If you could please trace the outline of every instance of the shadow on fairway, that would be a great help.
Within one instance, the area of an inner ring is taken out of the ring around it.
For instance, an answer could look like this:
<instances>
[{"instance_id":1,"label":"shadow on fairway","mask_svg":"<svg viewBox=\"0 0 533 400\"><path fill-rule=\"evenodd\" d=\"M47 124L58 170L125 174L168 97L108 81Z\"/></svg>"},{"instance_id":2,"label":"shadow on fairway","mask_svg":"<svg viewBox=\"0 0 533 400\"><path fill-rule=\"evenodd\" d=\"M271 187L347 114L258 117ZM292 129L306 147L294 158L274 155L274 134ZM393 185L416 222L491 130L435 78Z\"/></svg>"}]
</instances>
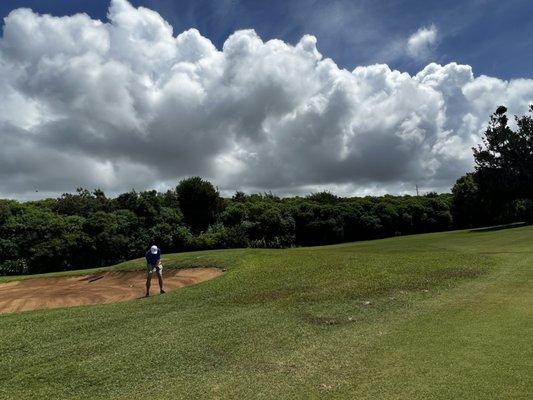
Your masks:
<instances>
[{"instance_id":1,"label":"shadow on fairway","mask_svg":"<svg viewBox=\"0 0 533 400\"><path fill-rule=\"evenodd\" d=\"M527 223L523 222L518 222L516 223L508 224L504 225L500 225L488 227L480 228L476 228L469 230L469 233L474 233L489 232L503 230L517 228L522 227L528 225Z\"/></svg>"}]
</instances>

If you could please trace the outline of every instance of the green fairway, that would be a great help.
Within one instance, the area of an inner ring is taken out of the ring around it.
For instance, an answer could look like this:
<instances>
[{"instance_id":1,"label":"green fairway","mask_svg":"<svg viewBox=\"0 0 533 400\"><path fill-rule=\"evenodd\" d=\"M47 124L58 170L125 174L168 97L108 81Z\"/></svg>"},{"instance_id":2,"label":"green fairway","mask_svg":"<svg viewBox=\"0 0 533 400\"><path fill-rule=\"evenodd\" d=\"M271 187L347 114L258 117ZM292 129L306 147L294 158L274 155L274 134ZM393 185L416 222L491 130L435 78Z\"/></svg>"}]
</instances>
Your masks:
<instances>
[{"instance_id":1,"label":"green fairway","mask_svg":"<svg viewBox=\"0 0 533 400\"><path fill-rule=\"evenodd\" d=\"M227 268L227 272L219 278L160 296L108 305L37 311L0 315L0 399L238 399L242 398L287 399L337 398L350 399L532 399L533 391L533 226L439 233L321 247L278 250L245 249L197 252L163 256L165 266L178 268L200 266ZM143 268L143 259L112 267L116 269Z\"/></svg>"}]
</instances>

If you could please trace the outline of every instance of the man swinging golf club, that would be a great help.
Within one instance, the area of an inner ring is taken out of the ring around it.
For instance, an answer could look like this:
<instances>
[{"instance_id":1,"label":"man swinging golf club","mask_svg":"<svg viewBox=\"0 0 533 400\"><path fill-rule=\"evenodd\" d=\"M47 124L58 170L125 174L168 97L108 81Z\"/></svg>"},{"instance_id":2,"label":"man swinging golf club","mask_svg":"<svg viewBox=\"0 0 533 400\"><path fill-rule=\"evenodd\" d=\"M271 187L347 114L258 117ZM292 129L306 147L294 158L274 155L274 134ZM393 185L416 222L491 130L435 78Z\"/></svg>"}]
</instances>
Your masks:
<instances>
[{"instance_id":1,"label":"man swinging golf club","mask_svg":"<svg viewBox=\"0 0 533 400\"><path fill-rule=\"evenodd\" d=\"M147 261L147 274L146 289L146 293L145 297L149 296L152 275L155 271L157 274L160 291L161 295L165 293L163 289L162 269L161 258L160 260L161 254L160 249L155 245L154 245L146 252L145 257Z\"/></svg>"}]
</instances>

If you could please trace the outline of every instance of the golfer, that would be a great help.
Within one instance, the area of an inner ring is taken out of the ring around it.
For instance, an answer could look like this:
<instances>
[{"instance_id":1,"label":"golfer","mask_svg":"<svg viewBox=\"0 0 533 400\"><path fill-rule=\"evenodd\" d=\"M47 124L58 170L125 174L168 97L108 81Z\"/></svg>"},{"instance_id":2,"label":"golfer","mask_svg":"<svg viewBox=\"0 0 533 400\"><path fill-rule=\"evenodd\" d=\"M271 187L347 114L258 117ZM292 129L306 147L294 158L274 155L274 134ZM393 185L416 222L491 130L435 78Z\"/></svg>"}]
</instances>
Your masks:
<instances>
[{"instance_id":1,"label":"golfer","mask_svg":"<svg viewBox=\"0 0 533 400\"><path fill-rule=\"evenodd\" d=\"M161 295L165 293L163 289L162 268L161 259L161 251L156 245L152 245L150 249L146 252L145 257L147 261L147 274L146 289L146 293L145 297L149 296L150 287L152 275L155 271L157 274L160 291Z\"/></svg>"}]
</instances>

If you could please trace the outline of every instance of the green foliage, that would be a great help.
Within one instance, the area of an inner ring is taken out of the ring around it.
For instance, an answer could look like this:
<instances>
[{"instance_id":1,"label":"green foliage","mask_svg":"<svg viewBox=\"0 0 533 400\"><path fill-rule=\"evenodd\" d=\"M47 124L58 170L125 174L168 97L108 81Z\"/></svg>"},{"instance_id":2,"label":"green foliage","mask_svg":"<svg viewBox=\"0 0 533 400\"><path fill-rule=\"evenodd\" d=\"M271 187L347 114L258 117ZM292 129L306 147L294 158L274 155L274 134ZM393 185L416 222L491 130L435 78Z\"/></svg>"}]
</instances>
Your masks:
<instances>
[{"instance_id":1,"label":"green foliage","mask_svg":"<svg viewBox=\"0 0 533 400\"><path fill-rule=\"evenodd\" d=\"M533 223L533 199L521 199L516 201L516 209L519 216L519 219L528 223Z\"/></svg>"},{"instance_id":2,"label":"green foliage","mask_svg":"<svg viewBox=\"0 0 533 400\"><path fill-rule=\"evenodd\" d=\"M236 226L240 224L248 218L248 214L246 205L241 202L231 202L225 209L222 213L220 217L221 222L226 226L231 227Z\"/></svg>"},{"instance_id":3,"label":"green foliage","mask_svg":"<svg viewBox=\"0 0 533 400\"><path fill-rule=\"evenodd\" d=\"M292 210L292 214L295 222L297 244L308 245L314 245L334 243L343 241L344 228L340 216L340 210L330 205L329 201L324 205L320 205L313 202L306 201L295 205Z\"/></svg>"},{"instance_id":4,"label":"green foliage","mask_svg":"<svg viewBox=\"0 0 533 400\"><path fill-rule=\"evenodd\" d=\"M482 143L473 149L475 165L475 173L469 173L458 179L452 190L453 196L453 215L456 227L468 227L530 220L525 206L533 197L533 117L526 115L515 118L517 128L514 130L508 125L507 108L501 105L490 118ZM533 105L529 109L533 113Z\"/></svg>"},{"instance_id":5,"label":"green foliage","mask_svg":"<svg viewBox=\"0 0 533 400\"><path fill-rule=\"evenodd\" d=\"M257 243L264 243L264 246L257 245L256 247L286 247L294 243L294 221L288 210L283 208L280 204L267 198L261 201L253 201L247 204L248 222L247 227L247 231L250 241Z\"/></svg>"},{"instance_id":6,"label":"green foliage","mask_svg":"<svg viewBox=\"0 0 533 400\"><path fill-rule=\"evenodd\" d=\"M96 189L91 193L88 189L78 188L76 194L65 193L51 205L53 210L54 211L61 214L70 215L80 215L85 216L92 212L109 210L109 204L103 191Z\"/></svg>"},{"instance_id":7,"label":"green foliage","mask_svg":"<svg viewBox=\"0 0 533 400\"><path fill-rule=\"evenodd\" d=\"M217 218L221 205L220 197L218 192L211 183L199 177L193 177L180 181L176 189L179 201L179 205L184 217L186 224L195 232L205 231Z\"/></svg>"},{"instance_id":8,"label":"green foliage","mask_svg":"<svg viewBox=\"0 0 533 400\"><path fill-rule=\"evenodd\" d=\"M340 198L328 192L317 193L304 198L297 197L281 199L271 193L253 194L236 193L232 199L221 199L212 184L197 177L181 181L176 190L163 193L152 191L137 192L133 190L112 199L99 190L78 189L77 194L65 194L59 198L23 203L14 201L0 200L0 265L5 265L3 274L19 272L33 273L105 266L140 256L152 244L157 244L165 253L192 250L234 248L238 247L279 248L307 245L320 245L406 234L450 229L453 225L450 212L451 196L432 194L420 197L394 196L355 198ZM23 259L26 266L22 269L15 263ZM521 213L527 213L523 204Z\"/></svg>"},{"instance_id":9,"label":"green foliage","mask_svg":"<svg viewBox=\"0 0 533 400\"><path fill-rule=\"evenodd\" d=\"M307 197L308 200L321 204L335 204L339 202L340 198L337 196L328 191L324 191L322 192L314 193L308 196Z\"/></svg>"},{"instance_id":10,"label":"green foliage","mask_svg":"<svg viewBox=\"0 0 533 400\"><path fill-rule=\"evenodd\" d=\"M477 179L481 192L485 195L489 195L503 202L520 198L533 198L533 118L529 115L515 118L517 126L515 131L508 126L507 109L501 105L490 118L490 122L483 139L483 144L473 149L476 168ZM533 104L529 109L533 113Z\"/></svg>"},{"instance_id":11,"label":"green foliage","mask_svg":"<svg viewBox=\"0 0 533 400\"><path fill-rule=\"evenodd\" d=\"M482 222L483 212L482 202L478 187L476 180L475 174L471 173L467 173L456 181L456 183L452 189L453 199L453 213L456 225L459 227L471 227L478 226Z\"/></svg>"},{"instance_id":12,"label":"green foliage","mask_svg":"<svg viewBox=\"0 0 533 400\"><path fill-rule=\"evenodd\" d=\"M22 275L28 273L28 266L26 260L22 258L15 260L7 260L0 264L0 276L11 275Z\"/></svg>"}]
</instances>

